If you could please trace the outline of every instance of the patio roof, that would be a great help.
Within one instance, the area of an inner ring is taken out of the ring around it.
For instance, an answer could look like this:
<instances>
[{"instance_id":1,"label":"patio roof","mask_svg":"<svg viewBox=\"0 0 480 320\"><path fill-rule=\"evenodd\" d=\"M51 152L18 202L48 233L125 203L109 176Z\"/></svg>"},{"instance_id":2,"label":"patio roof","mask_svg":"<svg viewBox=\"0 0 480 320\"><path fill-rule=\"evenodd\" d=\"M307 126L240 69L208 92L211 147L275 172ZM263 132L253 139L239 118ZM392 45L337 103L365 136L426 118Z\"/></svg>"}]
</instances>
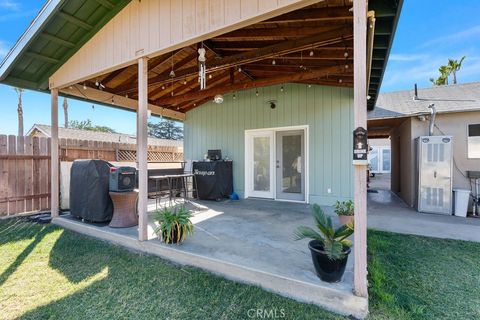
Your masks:
<instances>
[{"instance_id":1,"label":"patio roof","mask_svg":"<svg viewBox=\"0 0 480 320\"><path fill-rule=\"evenodd\" d=\"M85 1L71 0L48 0L0 65L0 82L10 85L33 90L49 91L48 78L59 68L114 16L131 1L129 0L89 0Z\"/></svg>"},{"instance_id":2,"label":"patio roof","mask_svg":"<svg viewBox=\"0 0 480 320\"><path fill-rule=\"evenodd\" d=\"M353 87L353 17L350 0L329 0L264 21L166 54L151 58L148 67L149 85L148 89L149 103L161 107L182 112L186 112L212 99L214 95L251 88L290 82ZM48 90L48 78L110 19L130 1L123 0L67 1L50 0L44 7L28 29L5 59L0 68L0 81L7 84L42 91ZM369 10L375 11L375 29L373 39L372 61L368 93L371 98L367 103L369 110L374 108L403 0L369 0ZM137 65L131 65L89 80L80 85L96 89L99 82L105 87L105 92L134 99L138 98ZM207 49L207 90L200 91L198 84L197 47L202 45ZM169 76L173 67L175 77Z\"/></svg>"}]
</instances>

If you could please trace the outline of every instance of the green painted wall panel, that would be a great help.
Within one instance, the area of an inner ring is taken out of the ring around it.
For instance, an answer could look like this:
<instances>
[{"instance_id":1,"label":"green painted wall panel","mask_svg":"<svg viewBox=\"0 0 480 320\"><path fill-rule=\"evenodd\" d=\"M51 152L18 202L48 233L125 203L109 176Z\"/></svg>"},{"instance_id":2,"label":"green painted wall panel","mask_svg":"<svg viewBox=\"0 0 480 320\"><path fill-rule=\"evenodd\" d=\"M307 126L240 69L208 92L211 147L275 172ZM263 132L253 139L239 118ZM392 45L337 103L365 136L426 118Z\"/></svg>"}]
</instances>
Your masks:
<instances>
[{"instance_id":1,"label":"green painted wall panel","mask_svg":"<svg viewBox=\"0 0 480 320\"><path fill-rule=\"evenodd\" d=\"M273 86L258 89L258 98L255 89L235 93L237 99L233 99L233 94L225 95L224 102L220 105L211 102L188 112L185 122L185 159L198 160L203 158L208 149L221 149L224 156L234 160L234 189L242 198L244 194L244 172L245 130L301 125L309 125L309 202L330 205L336 200L352 199L353 195L353 168L351 158L351 134L353 127L353 89L299 84L286 84L282 93L281 86ZM277 100L277 109L271 109L268 100Z\"/></svg>"}]
</instances>

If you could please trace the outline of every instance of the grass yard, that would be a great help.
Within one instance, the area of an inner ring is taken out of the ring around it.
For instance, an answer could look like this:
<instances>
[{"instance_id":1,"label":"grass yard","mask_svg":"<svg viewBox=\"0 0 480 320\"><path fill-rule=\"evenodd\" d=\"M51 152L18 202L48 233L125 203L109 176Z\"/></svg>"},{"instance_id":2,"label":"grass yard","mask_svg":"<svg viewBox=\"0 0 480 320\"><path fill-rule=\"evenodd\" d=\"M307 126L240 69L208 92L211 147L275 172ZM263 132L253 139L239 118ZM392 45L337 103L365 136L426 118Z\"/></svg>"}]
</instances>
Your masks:
<instances>
[{"instance_id":1,"label":"grass yard","mask_svg":"<svg viewBox=\"0 0 480 320\"><path fill-rule=\"evenodd\" d=\"M139 254L50 225L46 226L36 225L20 220L0 221L0 318L5 319L197 319L248 319L250 309L263 309L276 313L278 319L345 319L315 306L304 304L266 292L256 287L233 282L194 268L176 266L156 257ZM369 236L370 307L372 319L469 319L480 318L479 288L480 284L480 244L456 241L440 240L370 231Z\"/></svg>"}]
</instances>

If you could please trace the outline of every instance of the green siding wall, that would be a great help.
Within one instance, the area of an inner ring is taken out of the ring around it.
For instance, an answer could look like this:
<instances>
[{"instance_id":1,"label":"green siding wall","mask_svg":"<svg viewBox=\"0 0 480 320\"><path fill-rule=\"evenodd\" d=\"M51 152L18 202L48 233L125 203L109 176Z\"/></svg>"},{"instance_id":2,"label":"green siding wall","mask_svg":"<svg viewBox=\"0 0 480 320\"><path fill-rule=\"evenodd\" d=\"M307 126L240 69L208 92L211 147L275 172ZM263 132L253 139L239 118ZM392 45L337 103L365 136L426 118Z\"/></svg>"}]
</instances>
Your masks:
<instances>
[{"instance_id":1,"label":"green siding wall","mask_svg":"<svg viewBox=\"0 0 480 320\"><path fill-rule=\"evenodd\" d=\"M352 199L353 195L353 168L351 158L351 153L353 122L353 89L322 86L310 86L299 84L285 84L283 93L280 86L260 88L258 98L255 93L255 89L237 92L235 100L232 93L224 96L224 102L219 105L211 102L189 111L184 124L185 134L184 146L185 160L201 160L208 149L222 149L223 156L234 160L234 189L242 198L244 194L244 174L245 130L300 125L309 125L309 202L330 205L336 200ZM277 108L272 110L266 101L277 100ZM326 192L330 187L331 193Z\"/></svg>"}]
</instances>

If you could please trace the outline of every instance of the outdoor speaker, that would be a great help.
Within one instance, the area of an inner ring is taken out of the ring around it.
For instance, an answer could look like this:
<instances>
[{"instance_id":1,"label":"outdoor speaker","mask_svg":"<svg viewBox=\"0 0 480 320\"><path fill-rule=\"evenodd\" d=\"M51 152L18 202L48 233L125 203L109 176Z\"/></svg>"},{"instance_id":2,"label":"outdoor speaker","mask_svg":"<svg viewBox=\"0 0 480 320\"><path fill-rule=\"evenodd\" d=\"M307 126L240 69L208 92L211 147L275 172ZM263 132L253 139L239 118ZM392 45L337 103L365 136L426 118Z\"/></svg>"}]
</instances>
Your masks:
<instances>
[{"instance_id":1,"label":"outdoor speaker","mask_svg":"<svg viewBox=\"0 0 480 320\"><path fill-rule=\"evenodd\" d=\"M133 191L135 187L136 177L136 168L132 167L128 167L110 167L110 171L109 190L113 192L124 192Z\"/></svg>"}]
</instances>

